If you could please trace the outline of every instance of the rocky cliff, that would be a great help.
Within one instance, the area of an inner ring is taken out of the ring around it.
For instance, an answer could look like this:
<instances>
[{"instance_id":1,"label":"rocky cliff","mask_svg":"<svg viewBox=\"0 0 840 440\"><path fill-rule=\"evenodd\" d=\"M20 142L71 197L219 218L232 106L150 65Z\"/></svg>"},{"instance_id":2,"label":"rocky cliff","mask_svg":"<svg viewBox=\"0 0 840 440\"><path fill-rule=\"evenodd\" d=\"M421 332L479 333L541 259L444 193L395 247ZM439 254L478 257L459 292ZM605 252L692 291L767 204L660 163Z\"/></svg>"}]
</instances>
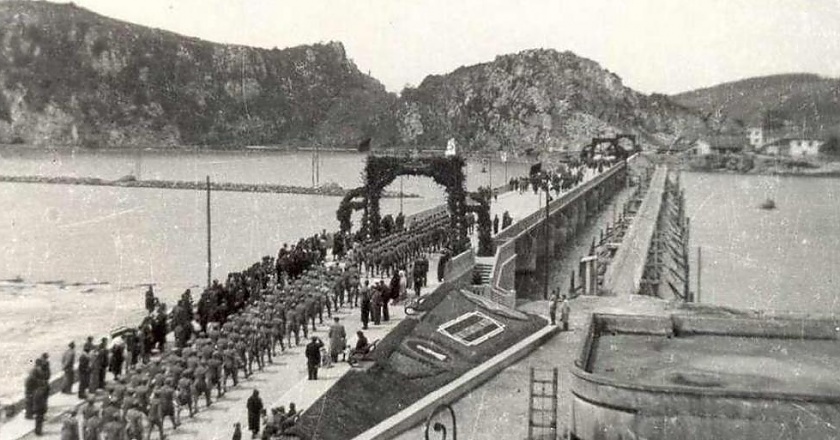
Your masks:
<instances>
[{"instance_id":1,"label":"rocky cliff","mask_svg":"<svg viewBox=\"0 0 840 440\"><path fill-rule=\"evenodd\" d=\"M258 145L316 141L326 145L354 145L372 134L396 99L378 81L359 72L339 42L274 50L217 44L107 18L75 6L26 1L0 2L0 143L25 143L39 145L72 145L94 147L197 145Z\"/></svg>"},{"instance_id":2,"label":"rocky cliff","mask_svg":"<svg viewBox=\"0 0 840 440\"><path fill-rule=\"evenodd\" d=\"M568 52L549 50L529 50L515 54L500 56L491 62L461 68L442 76L428 76L417 88L408 88L402 92L392 135L396 143L443 146L452 136L469 151L494 151L499 148L520 149L578 149L593 137L621 133L636 133L649 142L664 144L686 130L704 130L705 123L699 114L673 102L664 95L644 95L624 86L620 77L606 70L595 62Z\"/></svg>"}]
</instances>

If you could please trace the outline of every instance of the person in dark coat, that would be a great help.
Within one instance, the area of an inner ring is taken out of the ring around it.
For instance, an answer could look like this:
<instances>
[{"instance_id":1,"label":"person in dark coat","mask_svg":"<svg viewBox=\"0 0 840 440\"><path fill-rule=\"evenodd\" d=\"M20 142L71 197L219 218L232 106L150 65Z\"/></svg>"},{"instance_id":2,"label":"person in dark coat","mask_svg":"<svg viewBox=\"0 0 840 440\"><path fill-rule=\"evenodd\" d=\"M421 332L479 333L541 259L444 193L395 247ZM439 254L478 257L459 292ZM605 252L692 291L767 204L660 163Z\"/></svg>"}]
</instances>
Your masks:
<instances>
[{"instance_id":1,"label":"person in dark coat","mask_svg":"<svg viewBox=\"0 0 840 440\"><path fill-rule=\"evenodd\" d=\"M389 298L395 302L399 300L401 294L400 290L400 286L401 278L398 271L394 271L394 273L390 281L389 290Z\"/></svg>"},{"instance_id":2,"label":"person in dark coat","mask_svg":"<svg viewBox=\"0 0 840 440\"><path fill-rule=\"evenodd\" d=\"M444 252L439 260L438 265L437 271L438 281L443 282L445 274L446 264L450 261L451 257L448 252Z\"/></svg>"},{"instance_id":3,"label":"person in dark coat","mask_svg":"<svg viewBox=\"0 0 840 440\"><path fill-rule=\"evenodd\" d=\"M78 394L79 399L85 399L87 395L87 391L90 385L91 360L89 350L86 349L79 355L78 370L79 379Z\"/></svg>"},{"instance_id":4,"label":"person in dark coat","mask_svg":"<svg viewBox=\"0 0 840 440\"><path fill-rule=\"evenodd\" d=\"M377 285L374 285L371 290L371 308L372 320L375 325L380 325L381 319L382 305L383 301L381 292Z\"/></svg>"},{"instance_id":5,"label":"person in dark coat","mask_svg":"<svg viewBox=\"0 0 840 440\"><path fill-rule=\"evenodd\" d=\"M145 294L145 307L149 314L153 312L157 301L156 300L152 286L149 286Z\"/></svg>"},{"instance_id":6,"label":"person in dark coat","mask_svg":"<svg viewBox=\"0 0 840 440\"><path fill-rule=\"evenodd\" d=\"M260 430L260 417L264 408L262 400L259 396L259 391L254 389L252 396L247 400L248 420L248 428L252 433L253 438L256 438Z\"/></svg>"},{"instance_id":7,"label":"person in dark coat","mask_svg":"<svg viewBox=\"0 0 840 440\"><path fill-rule=\"evenodd\" d=\"M105 386L106 373L108 369L109 364L108 360L109 358L107 344L107 338L103 337L100 342L99 349L97 355L99 358L99 368L97 371L99 382L98 381L99 388L104 388Z\"/></svg>"},{"instance_id":8,"label":"person in dark coat","mask_svg":"<svg viewBox=\"0 0 840 440\"><path fill-rule=\"evenodd\" d=\"M115 380L118 380L122 372L123 365L124 361L124 348L122 344L114 344L111 350L110 362L109 369L113 374Z\"/></svg>"},{"instance_id":9,"label":"person in dark coat","mask_svg":"<svg viewBox=\"0 0 840 440\"><path fill-rule=\"evenodd\" d=\"M25 381L25 408L24 415L26 419L33 419L33 405L35 392L38 385L40 371L40 359L36 359L35 365L28 375Z\"/></svg>"},{"instance_id":10,"label":"person in dark coat","mask_svg":"<svg viewBox=\"0 0 840 440\"><path fill-rule=\"evenodd\" d=\"M61 392L65 394L72 394L72 385L74 381L75 365L75 343L70 341L68 348L64 353L62 357L62 369L64 374L64 378Z\"/></svg>"},{"instance_id":11,"label":"person in dark coat","mask_svg":"<svg viewBox=\"0 0 840 440\"><path fill-rule=\"evenodd\" d=\"M368 329L368 324L370 320L371 308L372 304L371 301L369 284L367 279L361 293L360 309L361 315L361 321L363 324L363 329Z\"/></svg>"},{"instance_id":12,"label":"person in dark coat","mask_svg":"<svg viewBox=\"0 0 840 440\"><path fill-rule=\"evenodd\" d=\"M45 379L48 382L51 377L51 370L49 361L49 357L48 353L43 353L41 356L41 361L40 365Z\"/></svg>"},{"instance_id":13,"label":"person in dark coat","mask_svg":"<svg viewBox=\"0 0 840 440\"><path fill-rule=\"evenodd\" d=\"M391 294L388 287L384 285L384 281L380 280L378 287L381 294L381 301L382 321L388 322L390 320L389 315L389 303Z\"/></svg>"},{"instance_id":14,"label":"person in dark coat","mask_svg":"<svg viewBox=\"0 0 840 440\"><path fill-rule=\"evenodd\" d=\"M234 426L234 432L232 438L232 440L241 440L242 438L241 425L240 423L235 423Z\"/></svg>"},{"instance_id":15,"label":"person in dark coat","mask_svg":"<svg viewBox=\"0 0 840 440\"><path fill-rule=\"evenodd\" d=\"M308 380L317 380L317 374L321 361L321 353L320 349L324 346L323 342L318 338L313 336L310 343L306 345L305 353L307 360L308 376Z\"/></svg>"},{"instance_id":16,"label":"person in dark coat","mask_svg":"<svg viewBox=\"0 0 840 440\"><path fill-rule=\"evenodd\" d=\"M493 223L493 233L494 235L498 234L499 228L499 218L497 214L494 216Z\"/></svg>"},{"instance_id":17,"label":"person in dark coat","mask_svg":"<svg viewBox=\"0 0 840 440\"><path fill-rule=\"evenodd\" d=\"M95 347L92 336L88 336L84 345L83 346L83 351L92 351Z\"/></svg>"},{"instance_id":18,"label":"person in dark coat","mask_svg":"<svg viewBox=\"0 0 840 440\"><path fill-rule=\"evenodd\" d=\"M47 378L43 373L43 369L37 373L36 384L33 394L32 401L32 412L35 419L35 433L37 436L41 436L43 427L44 418L46 414L48 406L49 388L49 383Z\"/></svg>"}]
</instances>

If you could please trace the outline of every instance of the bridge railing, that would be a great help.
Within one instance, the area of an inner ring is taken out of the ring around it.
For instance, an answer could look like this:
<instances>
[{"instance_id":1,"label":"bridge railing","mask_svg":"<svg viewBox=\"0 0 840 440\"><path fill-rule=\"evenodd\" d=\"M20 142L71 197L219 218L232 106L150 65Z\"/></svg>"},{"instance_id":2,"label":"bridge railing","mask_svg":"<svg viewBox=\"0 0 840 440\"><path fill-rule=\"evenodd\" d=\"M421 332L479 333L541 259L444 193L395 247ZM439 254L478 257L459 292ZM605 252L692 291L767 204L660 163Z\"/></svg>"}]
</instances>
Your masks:
<instances>
[{"instance_id":1,"label":"bridge railing","mask_svg":"<svg viewBox=\"0 0 840 440\"><path fill-rule=\"evenodd\" d=\"M653 239L663 200L665 181L667 177L667 169L661 166L656 169L649 185L648 192L626 233L622 243L608 267L604 277L603 290L612 294L634 294L639 292L649 250Z\"/></svg>"},{"instance_id":2,"label":"bridge railing","mask_svg":"<svg viewBox=\"0 0 840 440\"><path fill-rule=\"evenodd\" d=\"M491 287L495 294L508 299L498 302L515 304L516 295L514 281L507 282L506 277L515 272L516 256L516 240L537 225L545 218L545 209L540 209L505 229L494 237L496 249L492 274ZM592 188L600 184L627 167L626 163L620 163L589 181L571 190L549 204L549 216L576 200ZM510 265L515 265L511 270Z\"/></svg>"},{"instance_id":3,"label":"bridge railing","mask_svg":"<svg viewBox=\"0 0 840 440\"><path fill-rule=\"evenodd\" d=\"M588 191L627 167L625 163L619 163L608 170L603 172L591 180L580 185L563 194L549 204L549 214L551 215L573 202ZM497 247L502 245L506 241L519 238L523 234L529 231L541 222L545 217L545 213L544 208L536 211L505 229L494 237L494 241Z\"/></svg>"}]
</instances>

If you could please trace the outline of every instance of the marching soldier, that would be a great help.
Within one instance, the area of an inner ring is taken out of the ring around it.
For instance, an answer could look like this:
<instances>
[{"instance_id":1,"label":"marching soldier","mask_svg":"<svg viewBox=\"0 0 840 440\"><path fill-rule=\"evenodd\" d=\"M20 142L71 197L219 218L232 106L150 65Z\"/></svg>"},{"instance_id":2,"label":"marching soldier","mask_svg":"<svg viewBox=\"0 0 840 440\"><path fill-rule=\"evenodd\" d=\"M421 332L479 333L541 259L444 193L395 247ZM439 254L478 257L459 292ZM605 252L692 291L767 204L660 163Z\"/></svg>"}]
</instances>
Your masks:
<instances>
[{"instance_id":1,"label":"marching soldier","mask_svg":"<svg viewBox=\"0 0 840 440\"><path fill-rule=\"evenodd\" d=\"M194 417L195 411L194 402L192 394L192 381L185 371L185 374L182 374L177 384L177 402L178 400L177 418L180 424L181 418L181 412L184 407L188 408L190 418Z\"/></svg>"},{"instance_id":2,"label":"marching soldier","mask_svg":"<svg viewBox=\"0 0 840 440\"><path fill-rule=\"evenodd\" d=\"M159 435L159 439L161 440L165 439L163 428L163 421L164 417L163 414L162 401L159 390L154 391L154 392L148 407L148 429L146 440L150 440L153 431L157 428Z\"/></svg>"}]
</instances>

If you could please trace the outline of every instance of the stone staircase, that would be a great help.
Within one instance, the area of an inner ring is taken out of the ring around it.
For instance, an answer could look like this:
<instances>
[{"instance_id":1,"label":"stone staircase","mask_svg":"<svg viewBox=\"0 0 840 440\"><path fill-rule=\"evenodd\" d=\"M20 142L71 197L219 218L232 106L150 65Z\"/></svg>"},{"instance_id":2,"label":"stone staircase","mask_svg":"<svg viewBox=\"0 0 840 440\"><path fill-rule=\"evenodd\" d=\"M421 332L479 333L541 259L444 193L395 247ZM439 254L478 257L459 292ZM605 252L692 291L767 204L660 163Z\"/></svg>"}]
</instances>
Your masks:
<instances>
[{"instance_id":1,"label":"stone staircase","mask_svg":"<svg viewBox=\"0 0 840 440\"><path fill-rule=\"evenodd\" d=\"M480 285L490 285L492 281L493 272L494 264L494 257L477 257L475 265L473 271L474 275L474 279L480 279Z\"/></svg>"}]
</instances>

